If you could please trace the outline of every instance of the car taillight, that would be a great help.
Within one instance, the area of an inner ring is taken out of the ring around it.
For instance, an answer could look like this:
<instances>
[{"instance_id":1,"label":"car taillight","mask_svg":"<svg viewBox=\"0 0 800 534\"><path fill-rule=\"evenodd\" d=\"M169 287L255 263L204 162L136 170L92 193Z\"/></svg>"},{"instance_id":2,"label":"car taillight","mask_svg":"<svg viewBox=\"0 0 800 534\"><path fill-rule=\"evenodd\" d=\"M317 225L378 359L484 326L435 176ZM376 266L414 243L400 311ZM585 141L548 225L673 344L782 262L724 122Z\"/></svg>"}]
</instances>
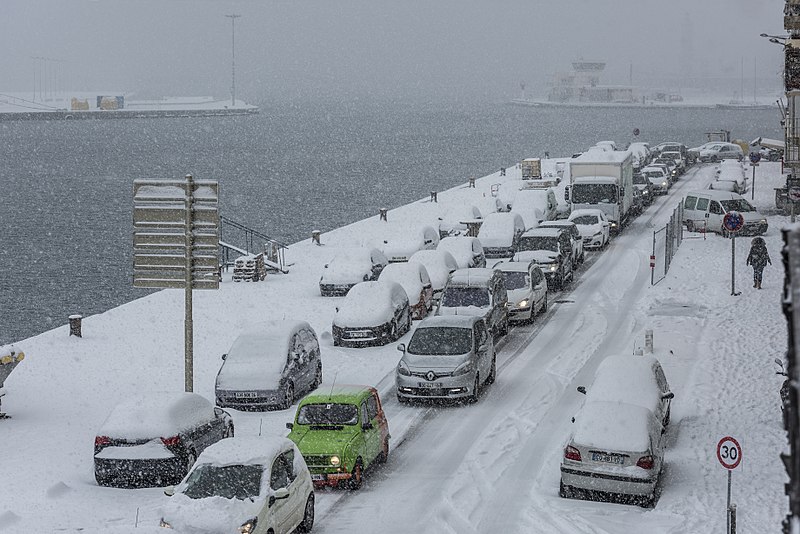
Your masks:
<instances>
[{"instance_id":1,"label":"car taillight","mask_svg":"<svg viewBox=\"0 0 800 534\"><path fill-rule=\"evenodd\" d=\"M109 445L111 443L111 439L107 436L96 436L95 441L95 447L100 447Z\"/></svg>"},{"instance_id":2,"label":"car taillight","mask_svg":"<svg viewBox=\"0 0 800 534\"><path fill-rule=\"evenodd\" d=\"M577 461L582 461L581 455L579 450L572 446L566 446L564 454L564 458L567 459Z\"/></svg>"},{"instance_id":3,"label":"car taillight","mask_svg":"<svg viewBox=\"0 0 800 534\"><path fill-rule=\"evenodd\" d=\"M643 456L639 458L636 465L643 469L649 470L653 468L654 464L654 458L650 455L646 455L648 456Z\"/></svg>"},{"instance_id":4,"label":"car taillight","mask_svg":"<svg viewBox=\"0 0 800 534\"><path fill-rule=\"evenodd\" d=\"M178 435L166 438L161 437L161 439L164 445L168 446L172 446L179 445L180 443L180 438Z\"/></svg>"}]
</instances>

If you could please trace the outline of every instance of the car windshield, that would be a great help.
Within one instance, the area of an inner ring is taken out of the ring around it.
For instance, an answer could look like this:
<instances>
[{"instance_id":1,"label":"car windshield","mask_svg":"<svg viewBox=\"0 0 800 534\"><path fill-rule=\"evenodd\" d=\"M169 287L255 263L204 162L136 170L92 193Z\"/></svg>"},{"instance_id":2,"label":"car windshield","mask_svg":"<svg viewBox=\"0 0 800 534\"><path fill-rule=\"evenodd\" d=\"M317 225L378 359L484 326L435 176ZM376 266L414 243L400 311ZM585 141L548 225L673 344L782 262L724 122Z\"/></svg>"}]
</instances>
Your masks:
<instances>
[{"instance_id":1,"label":"car windshield","mask_svg":"<svg viewBox=\"0 0 800 534\"><path fill-rule=\"evenodd\" d=\"M611 184L574 184L571 194L573 203L582 204L613 203L617 203L617 189L615 185Z\"/></svg>"},{"instance_id":2,"label":"car windshield","mask_svg":"<svg viewBox=\"0 0 800 534\"><path fill-rule=\"evenodd\" d=\"M264 469L263 465L236 465L220 466L204 464L195 468L189 475L186 481L186 486L182 493L192 499L200 499L217 496L227 499L236 499L241 500L257 498L260 494L261 480Z\"/></svg>"},{"instance_id":3,"label":"car windshield","mask_svg":"<svg viewBox=\"0 0 800 534\"><path fill-rule=\"evenodd\" d=\"M453 327L432 327L428 328L420 328L416 330L409 344L407 349L409 353L417 355L459 355L468 353L471 349L472 345L471 329L467 328Z\"/></svg>"},{"instance_id":4,"label":"car windshield","mask_svg":"<svg viewBox=\"0 0 800 534\"><path fill-rule=\"evenodd\" d=\"M647 178L654 178L659 179L663 177L663 173L660 171L650 171L643 173Z\"/></svg>"},{"instance_id":5,"label":"car windshield","mask_svg":"<svg viewBox=\"0 0 800 534\"><path fill-rule=\"evenodd\" d=\"M490 305L489 291L485 288L477 287L450 287L446 289L442 298L442 305L446 307L464 307L468 306L485 307Z\"/></svg>"},{"instance_id":6,"label":"car windshield","mask_svg":"<svg viewBox=\"0 0 800 534\"><path fill-rule=\"evenodd\" d=\"M529 277L527 272L519 272L507 271L502 273L504 280L506 289L511 290L529 287Z\"/></svg>"},{"instance_id":7,"label":"car windshield","mask_svg":"<svg viewBox=\"0 0 800 534\"><path fill-rule=\"evenodd\" d=\"M747 212L756 211L756 209L744 199L732 199L730 200L724 200L720 201L726 212L730 211Z\"/></svg>"},{"instance_id":8,"label":"car windshield","mask_svg":"<svg viewBox=\"0 0 800 534\"><path fill-rule=\"evenodd\" d=\"M351 404L331 403L326 404L306 404L300 408L297 419L299 425L355 425L358 420L358 411L356 406Z\"/></svg>"},{"instance_id":9,"label":"car windshield","mask_svg":"<svg viewBox=\"0 0 800 534\"><path fill-rule=\"evenodd\" d=\"M598 216L594 215L584 215L573 218L572 220L575 224L580 225L593 225L598 223Z\"/></svg>"},{"instance_id":10,"label":"car windshield","mask_svg":"<svg viewBox=\"0 0 800 534\"><path fill-rule=\"evenodd\" d=\"M548 250L556 252L559 252L558 242L558 238L554 236L525 236L520 239L519 244L519 250L522 251Z\"/></svg>"}]
</instances>

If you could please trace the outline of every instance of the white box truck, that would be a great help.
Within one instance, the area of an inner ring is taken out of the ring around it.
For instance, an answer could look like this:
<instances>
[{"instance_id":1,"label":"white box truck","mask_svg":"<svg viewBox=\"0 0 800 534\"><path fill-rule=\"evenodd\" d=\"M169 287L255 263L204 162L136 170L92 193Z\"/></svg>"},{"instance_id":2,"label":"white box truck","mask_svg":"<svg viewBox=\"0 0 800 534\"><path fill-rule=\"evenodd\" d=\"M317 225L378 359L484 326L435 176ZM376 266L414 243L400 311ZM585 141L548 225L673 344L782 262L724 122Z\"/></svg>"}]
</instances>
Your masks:
<instances>
[{"instance_id":1,"label":"white box truck","mask_svg":"<svg viewBox=\"0 0 800 534\"><path fill-rule=\"evenodd\" d=\"M626 224L632 203L633 176L632 157L629 151L597 151L591 150L570 161L570 179L569 198L572 209L596 208L603 211L611 223L611 231L617 233Z\"/></svg>"}]
</instances>

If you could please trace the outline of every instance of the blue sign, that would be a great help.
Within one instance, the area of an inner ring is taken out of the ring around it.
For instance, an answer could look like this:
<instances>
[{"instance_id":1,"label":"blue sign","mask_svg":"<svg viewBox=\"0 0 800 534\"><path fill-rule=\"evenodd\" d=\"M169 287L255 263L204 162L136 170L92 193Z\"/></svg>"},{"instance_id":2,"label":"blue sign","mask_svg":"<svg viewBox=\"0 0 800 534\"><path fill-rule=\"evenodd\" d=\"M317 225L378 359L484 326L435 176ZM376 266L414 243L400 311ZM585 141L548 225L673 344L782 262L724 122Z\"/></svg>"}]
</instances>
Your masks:
<instances>
[{"instance_id":1,"label":"blue sign","mask_svg":"<svg viewBox=\"0 0 800 534\"><path fill-rule=\"evenodd\" d=\"M755 164L759 162L761 158L761 154L758 152L750 152L749 157L750 161Z\"/></svg>"},{"instance_id":2,"label":"blue sign","mask_svg":"<svg viewBox=\"0 0 800 534\"><path fill-rule=\"evenodd\" d=\"M736 211L727 212L723 218L723 227L728 231L732 233L737 232L744 226L744 218L742 214Z\"/></svg>"}]
</instances>

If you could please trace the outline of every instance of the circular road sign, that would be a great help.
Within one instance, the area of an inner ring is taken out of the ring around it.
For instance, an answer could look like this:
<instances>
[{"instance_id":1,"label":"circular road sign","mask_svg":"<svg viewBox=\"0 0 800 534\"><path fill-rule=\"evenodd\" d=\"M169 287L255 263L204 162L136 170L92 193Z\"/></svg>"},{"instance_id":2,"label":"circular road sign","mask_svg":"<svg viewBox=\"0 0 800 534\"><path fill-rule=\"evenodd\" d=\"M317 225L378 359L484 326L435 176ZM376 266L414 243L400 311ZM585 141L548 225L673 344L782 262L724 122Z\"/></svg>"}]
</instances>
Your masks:
<instances>
[{"instance_id":1,"label":"circular road sign","mask_svg":"<svg viewBox=\"0 0 800 534\"><path fill-rule=\"evenodd\" d=\"M742 455L742 450L740 445L737 440L727 435L718 442L716 453L719 461L724 468L731 470L736 468L741 461Z\"/></svg>"},{"instance_id":2,"label":"circular road sign","mask_svg":"<svg viewBox=\"0 0 800 534\"><path fill-rule=\"evenodd\" d=\"M744 218L742 214L736 211L730 211L725 214L723 218L723 226L727 231L732 232L737 232L743 227L744 223Z\"/></svg>"},{"instance_id":3,"label":"circular road sign","mask_svg":"<svg viewBox=\"0 0 800 534\"><path fill-rule=\"evenodd\" d=\"M640 132L639 128L634 128L633 131L633 135L635 136L637 136L641 133Z\"/></svg>"},{"instance_id":4,"label":"circular road sign","mask_svg":"<svg viewBox=\"0 0 800 534\"><path fill-rule=\"evenodd\" d=\"M800 187L792 187L788 189L788 198L794 202L800 201Z\"/></svg>"},{"instance_id":5,"label":"circular road sign","mask_svg":"<svg viewBox=\"0 0 800 534\"><path fill-rule=\"evenodd\" d=\"M751 162L755 164L759 162L761 158L761 154L757 152L753 152L749 154L749 158Z\"/></svg>"}]
</instances>

